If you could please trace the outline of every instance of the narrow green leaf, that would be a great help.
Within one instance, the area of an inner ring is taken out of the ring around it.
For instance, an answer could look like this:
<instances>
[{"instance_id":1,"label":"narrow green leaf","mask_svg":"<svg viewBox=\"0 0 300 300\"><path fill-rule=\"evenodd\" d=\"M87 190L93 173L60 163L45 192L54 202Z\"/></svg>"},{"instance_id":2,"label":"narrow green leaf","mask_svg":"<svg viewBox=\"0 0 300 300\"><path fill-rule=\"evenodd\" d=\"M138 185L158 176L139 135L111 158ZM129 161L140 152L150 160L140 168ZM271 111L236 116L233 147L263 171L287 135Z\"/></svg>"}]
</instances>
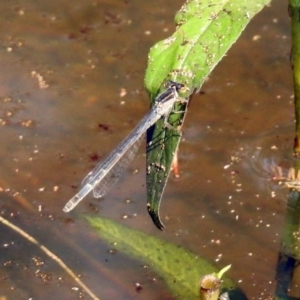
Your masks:
<instances>
[{"instance_id":1,"label":"narrow green leaf","mask_svg":"<svg viewBox=\"0 0 300 300\"><path fill-rule=\"evenodd\" d=\"M231 268L231 265L227 265L227 266L223 268L223 269L218 272L219 273L215 275L220 279L221 279L224 274Z\"/></svg>"},{"instance_id":2,"label":"narrow green leaf","mask_svg":"<svg viewBox=\"0 0 300 300\"><path fill-rule=\"evenodd\" d=\"M163 278L165 282L176 298L180 299L189 300L199 299L199 280L203 275L220 272L214 266L199 256L183 248L146 234L141 231L131 229L109 219L96 217L85 217L88 221L97 232L99 236L111 244L114 249L121 251L148 264L159 276ZM234 288L234 283L224 275L222 285L223 289L229 290L231 295L234 294L238 297L234 300L246 299L239 290Z\"/></svg>"},{"instance_id":3,"label":"narrow green leaf","mask_svg":"<svg viewBox=\"0 0 300 300\"><path fill-rule=\"evenodd\" d=\"M258 0L254 1L244 0L192 0L186 2L176 15L175 22L177 26L176 30L172 36L154 45L150 50L147 69L145 76L145 85L151 99L152 103L167 79L186 84L190 91L184 95L187 99L194 90L200 88L204 80L236 40L253 16L261 10L271 0ZM147 153L147 205L148 211L156 226L160 229L164 227L159 217L158 211L161 198L181 136L179 132L166 128L162 119L156 125L147 132L147 140L148 144ZM175 129L182 125L185 114L173 112L169 117L168 121ZM186 104L178 103L174 111L186 111Z\"/></svg>"}]
</instances>

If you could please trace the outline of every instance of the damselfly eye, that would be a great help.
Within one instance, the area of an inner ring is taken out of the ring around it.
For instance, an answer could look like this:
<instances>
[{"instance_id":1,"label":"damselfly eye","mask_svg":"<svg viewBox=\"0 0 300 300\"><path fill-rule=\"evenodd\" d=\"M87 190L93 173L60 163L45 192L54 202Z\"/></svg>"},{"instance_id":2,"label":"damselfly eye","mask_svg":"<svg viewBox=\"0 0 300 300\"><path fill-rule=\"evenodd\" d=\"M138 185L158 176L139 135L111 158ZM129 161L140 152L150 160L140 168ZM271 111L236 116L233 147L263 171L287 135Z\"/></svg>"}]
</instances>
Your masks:
<instances>
[{"instance_id":1,"label":"damselfly eye","mask_svg":"<svg viewBox=\"0 0 300 300\"><path fill-rule=\"evenodd\" d=\"M189 89L186 85L182 84L177 84L176 87L177 92L179 92L183 93L189 90Z\"/></svg>"},{"instance_id":2,"label":"damselfly eye","mask_svg":"<svg viewBox=\"0 0 300 300\"><path fill-rule=\"evenodd\" d=\"M177 92L181 91L185 91L187 89L184 84L178 83L170 80L170 82L169 80L166 84L167 88L175 88Z\"/></svg>"}]
</instances>

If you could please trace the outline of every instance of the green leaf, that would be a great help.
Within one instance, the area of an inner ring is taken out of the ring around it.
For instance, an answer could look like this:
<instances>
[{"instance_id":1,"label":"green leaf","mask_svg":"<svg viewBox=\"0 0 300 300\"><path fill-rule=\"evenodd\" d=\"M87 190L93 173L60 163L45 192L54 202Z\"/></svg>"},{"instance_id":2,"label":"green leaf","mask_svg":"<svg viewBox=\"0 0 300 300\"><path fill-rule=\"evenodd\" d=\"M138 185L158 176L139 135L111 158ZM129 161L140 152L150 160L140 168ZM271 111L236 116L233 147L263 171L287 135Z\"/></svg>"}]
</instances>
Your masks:
<instances>
[{"instance_id":1,"label":"green leaf","mask_svg":"<svg viewBox=\"0 0 300 300\"><path fill-rule=\"evenodd\" d=\"M177 298L187 300L199 299L199 279L206 274L218 273L217 269L204 259L197 255L183 248L146 234L140 231L131 229L109 219L96 217L85 217L91 225L96 230L100 237L110 243L114 249L124 252L129 255L142 261L150 266L165 282L173 294ZM246 299L238 289L233 289L234 283L225 276L223 279L222 287L229 290L231 295L234 294L238 297L233 299Z\"/></svg>"},{"instance_id":2,"label":"green leaf","mask_svg":"<svg viewBox=\"0 0 300 300\"><path fill-rule=\"evenodd\" d=\"M153 105L154 100L167 80L172 80L179 83L183 83L191 90L183 96L187 99L194 90L199 90L204 80L236 40L253 16L261 10L271 0L258 0L254 1L244 0L192 0L186 2L176 15L175 22L177 26L176 30L172 36L154 45L150 50L145 78L145 85ZM158 211L161 198L181 136L178 131L166 128L162 119L146 133L148 145L147 153L147 205L148 211L156 226L160 229L164 227L159 217ZM182 125L185 113L174 113L170 114L168 121L175 129ZM179 102L174 111L186 111L186 105Z\"/></svg>"},{"instance_id":3,"label":"green leaf","mask_svg":"<svg viewBox=\"0 0 300 300\"><path fill-rule=\"evenodd\" d=\"M222 269L218 272L219 273L215 275L220 279L221 279L224 274L231 268L231 265L228 265Z\"/></svg>"}]
</instances>

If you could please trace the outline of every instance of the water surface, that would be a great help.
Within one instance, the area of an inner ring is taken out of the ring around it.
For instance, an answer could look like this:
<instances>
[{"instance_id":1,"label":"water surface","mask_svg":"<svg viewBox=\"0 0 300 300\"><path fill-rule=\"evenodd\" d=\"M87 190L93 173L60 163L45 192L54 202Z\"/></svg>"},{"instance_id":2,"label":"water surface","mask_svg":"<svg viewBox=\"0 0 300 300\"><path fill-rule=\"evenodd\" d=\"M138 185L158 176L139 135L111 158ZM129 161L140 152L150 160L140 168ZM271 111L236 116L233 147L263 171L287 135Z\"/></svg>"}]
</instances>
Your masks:
<instances>
[{"instance_id":1,"label":"water surface","mask_svg":"<svg viewBox=\"0 0 300 300\"><path fill-rule=\"evenodd\" d=\"M63 205L77 190L82 179L101 158L110 152L137 123L149 107L149 101L143 87L143 76L149 47L174 31L173 16L181 5L181 1L172 1L172 5L159 1L79 1L39 2L27 0L20 5L19 1L0 2L2 13L0 39L1 136L0 157L1 215L28 232L49 248L74 270L96 295L103 299L173 299L162 281L141 263L119 253L111 255L107 244L100 240L80 216L81 212L108 217L185 247L206 258L221 268L228 264L233 266L229 274L245 292L250 299L264 299L273 294L275 269L285 208L285 190L272 194L266 178L273 153L271 147L278 134L285 146L276 154L279 159L292 152L293 109L292 86L289 59L290 50L289 21L285 3L275 1L254 19L238 41L212 73L199 94L194 96L187 116L179 155L181 175L180 180L170 179L161 206L161 217L167 227L164 233L159 232L152 223L146 211L145 164L143 148L122 180L104 199L93 199L91 194L68 216L62 212ZM81 297L80 291L71 288L77 285L60 267L37 248L4 226L1 226L2 295L10 299L47 299L51 293L51 298L74 299ZM258 144L263 150L253 159ZM135 282L141 283L144 289L137 291ZM240 160L235 161L238 152Z\"/></svg>"}]
</instances>

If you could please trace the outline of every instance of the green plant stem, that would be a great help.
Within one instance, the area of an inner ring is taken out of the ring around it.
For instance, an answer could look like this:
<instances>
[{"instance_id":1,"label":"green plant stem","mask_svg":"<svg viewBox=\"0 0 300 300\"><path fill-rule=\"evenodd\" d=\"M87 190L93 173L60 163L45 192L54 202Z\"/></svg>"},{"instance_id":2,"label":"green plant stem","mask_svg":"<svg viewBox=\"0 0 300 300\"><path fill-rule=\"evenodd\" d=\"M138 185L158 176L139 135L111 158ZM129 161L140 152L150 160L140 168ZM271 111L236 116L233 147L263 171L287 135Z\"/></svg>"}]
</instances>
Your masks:
<instances>
[{"instance_id":1,"label":"green plant stem","mask_svg":"<svg viewBox=\"0 0 300 300\"><path fill-rule=\"evenodd\" d=\"M200 300L217 300L219 297L221 289L221 281L217 276L213 274L203 276L200 280Z\"/></svg>"},{"instance_id":2,"label":"green plant stem","mask_svg":"<svg viewBox=\"0 0 300 300\"><path fill-rule=\"evenodd\" d=\"M289 14L291 18L291 26L292 42L291 61L293 72L294 89L295 109L296 127L296 131L294 147L294 152L298 155L300 155L300 0L289 0Z\"/></svg>"},{"instance_id":3,"label":"green plant stem","mask_svg":"<svg viewBox=\"0 0 300 300\"><path fill-rule=\"evenodd\" d=\"M299 246L299 241L298 237L297 232L299 232L300 220L300 195L298 191L290 191L288 199L287 206L286 217L283 229L282 244L282 249L281 251L285 254L298 260L300 259Z\"/></svg>"}]
</instances>

